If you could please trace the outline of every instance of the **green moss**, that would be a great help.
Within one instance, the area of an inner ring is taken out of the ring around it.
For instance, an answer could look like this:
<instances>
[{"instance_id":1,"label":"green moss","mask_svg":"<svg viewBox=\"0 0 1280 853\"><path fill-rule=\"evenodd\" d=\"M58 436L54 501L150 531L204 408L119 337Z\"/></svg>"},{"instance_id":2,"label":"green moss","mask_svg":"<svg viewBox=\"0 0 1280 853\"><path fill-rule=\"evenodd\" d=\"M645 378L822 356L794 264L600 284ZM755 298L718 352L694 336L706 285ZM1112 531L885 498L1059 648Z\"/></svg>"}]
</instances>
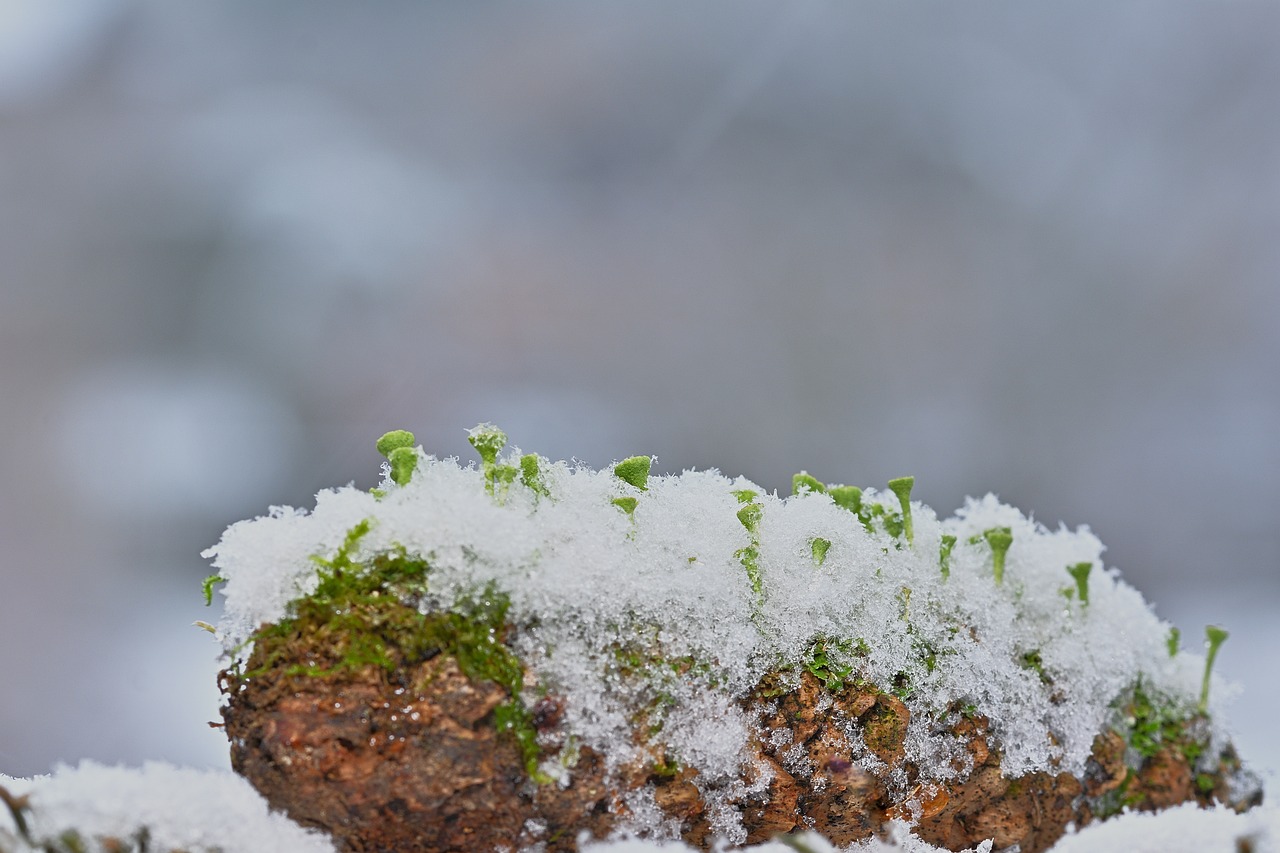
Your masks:
<instances>
[{"instance_id":1,"label":"green moss","mask_svg":"<svg viewBox=\"0 0 1280 853\"><path fill-rule=\"evenodd\" d=\"M914 477L908 476L894 479L888 481L888 487L897 497L900 502L903 534L909 545L913 543L913 526L910 502L910 496L914 482Z\"/></svg>"},{"instance_id":2,"label":"green moss","mask_svg":"<svg viewBox=\"0 0 1280 853\"><path fill-rule=\"evenodd\" d=\"M1011 529L1006 527L994 528L983 532L982 537L987 542L991 549L993 560L993 573L997 584L1002 584L1005 570L1005 559L1013 540Z\"/></svg>"},{"instance_id":3,"label":"green moss","mask_svg":"<svg viewBox=\"0 0 1280 853\"><path fill-rule=\"evenodd\" d=\"M819 637L814 640L806 651L802 664L804 668L822 683L830 692L841 692L848 683L852 682L857 659L869 655L869 649L862 639L840 640L827 637Z\"/></svg>"},{"instance_id":4,"label":"green moss","mask_svg":"<svg viewBox=\"0 0 1280 853\"><path fill-rule=\"evenodd\" d=\"M1088 605L1089 601L1089 593L1088 580L1092 567L1092 562L1082 562L1067 567L1067 571L1076 582L1076 589L1079 599L1083 605Z\"/></svg>"},{"instance_id":5,"label":"green moss","mask_svg":"<svg viewBox=\"0 0 1280 853\"><path fill-rule=\"evenodd\" d=\"M427 594L430 571L428 561L410 556L402 549L358 562L352 558L360 540L371 528L367 519L351 529L332 557L316 557L318 582L314 592L290 603L285 619L260 629L252 637L259 666L242 677L257 678L283 665L285 674L325 679L375 666L390 674L444 652L453 657L468 679L497 683L511 698L495 710L495 725L516 739L531 779L547 781L538 770L539 751L532 719L520 698L523 687L523 665L504 642L510 599L491 583L457 599L449 611L420 612L419 604ZM291 643L304 636L309 647L308 662L285 665Z\"/></svg>"},{"instance_id":6,"label":"green moss","mask_svg":"<svg viewBox=\"0 0 1280 853\"><path fill-rule=\"evenodd\" d=\"M1124 706L1124 717L1127 730L1120 732L1132 748L1144 759L1151 758L1166 746L1174 748L1193 764L1207 746L1203 736L1193 724L1194 719L1168 698L1151 693L1139 679Z\"/></svg>"},{"instance_id":7,"label":"green moss","mask_svg":"<svg viewBox=\"0 0 1280 853\"><path fill-rule=\"evenodd\" d=\"M949 578L950 570L950 561L952 552L957 540L956 535L944 534L941 539L939 559L941 575L945 579Z\"/></svg>"},{"instance_id":8,"label":"green moss","mask_svg":"<svg viewBox=\"0 0 1280 853\"><path fill-rule=\"evenodd\" d=\"M219 583L225 582L226 579L215 573L210 575L203 580L202 584L202 588L205 604L207 606L211 606L214 586Z\"/></svg>"},{"instance_id":9,"label":"green moss","mask_svg":"<svg viewBox=\"0 0 1280 853\"><path fill-rule=\"evenodd\" d=\"M468 431L468 440L481 458L481 467L485 482L486 491L491 495L495 494L496 462L498 454L507 443L507 435L501 429L491 424L480 424Z\"/></svg>"},{"instance_id":10,"label":"green moss","mask_svg":"<svg viewBox=\"0 0 1280 853\"><path fill-rule=\"evenodd\" d=\"M1041 652L1037 648L1020 655L1019 664L1022 668L1035 672L1043 684L1052 684L1053 680L1045 671Z\"/></svg>"},{"instance_id":11,"label":"green moss","mask_svg":"<svg viewBox=\"0 0 1280 853\"><path fill-rule=\"evenodd\" d=\"M802 490L813 493L826 493L826 487L821 481L806 472L801 472L794 475L792 479L792 495L800 494Z\"/></svg>"},{"instance_id":12,"label":"green moss","mask_svg":"<svg viewBox=\"0 0 1280 853\"><path fill-rule=\"evenodd\" d=\"M650 456L634 456L617 463L613 469L616 477L642 491L647 490L647 481L650 473L651 461Z\"/></svg>"},{"instance_id":13,"label":"green moss","mask_svg":"<svg viewBox=\"0 0 1280 853\"><path fill-rule=\"evenodd\" d=\"M816 565L820 566L824 563L832 544L831 541L821 537L816 537L811 542L811 554Z\"/></svg>"}]
</instances>

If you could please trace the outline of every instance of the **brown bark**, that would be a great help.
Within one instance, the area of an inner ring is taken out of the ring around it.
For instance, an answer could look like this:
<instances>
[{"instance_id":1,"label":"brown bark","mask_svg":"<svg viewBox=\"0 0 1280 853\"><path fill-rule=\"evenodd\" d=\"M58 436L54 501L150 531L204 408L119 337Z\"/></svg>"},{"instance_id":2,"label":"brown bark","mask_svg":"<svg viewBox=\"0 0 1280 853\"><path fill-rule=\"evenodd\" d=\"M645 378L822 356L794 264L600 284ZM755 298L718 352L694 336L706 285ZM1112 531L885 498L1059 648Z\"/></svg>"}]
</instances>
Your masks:
<instances>
[{"instance_id":1,"label":"brown bark","mask_svg":"<svg viewBox=\"0 0 1280 853\"><path fill-rule=\"evenodd\" d=\"M297 637L289 648L273 650L273 670L249 679L222 676L229 700L224 712L234 768L249 779L270 803L303 824L328 830L349 851L475 851L543 844L548 851L573 850L580 832L602 839L628 814L625 795L649 784L664 814L679 820L685 841L706 850L714 840L697 774L688 768L673 773L662 757L606 775L604 757L582 748L567 785L531 782L515 738L496 729L492 712L511 697L497 684L469 679L447 653L405 663L392 673L374 666L317 677L283 674L288 663L309 660L305 637ZM770 774L766 792L735 802L751 844L793 831L814 830L840 846L879 833L888 819L909 819L924 840L955 851L994 837L997 849L1018 845L1026 853L1044 850L1061 837L1067 824L1087 825L1109 801L1154 810L1190 800L1225 800L1231 755L1223 761L1208 793L1198 789L1194 772L1181 752L1167 747L1133 769L1126 764L1126 744L1114 732L1098 736L1085 777L1042 772L1006 779L983 718L959 718L948 729L965 747L971 766L961 782L928 778L905 760L904 741L911 712L898 698L865 686L848 686L834 695L806 671L795 688L772 676L742 701L768 736L752 741L744 774ZM532 710L533 723L553 741L561 734L558 700L548 698ZM251 670L264 664L260 647L248 663ZM851 733L865 744L865 752L850 742Z\"/></svg>"}]
</instances>

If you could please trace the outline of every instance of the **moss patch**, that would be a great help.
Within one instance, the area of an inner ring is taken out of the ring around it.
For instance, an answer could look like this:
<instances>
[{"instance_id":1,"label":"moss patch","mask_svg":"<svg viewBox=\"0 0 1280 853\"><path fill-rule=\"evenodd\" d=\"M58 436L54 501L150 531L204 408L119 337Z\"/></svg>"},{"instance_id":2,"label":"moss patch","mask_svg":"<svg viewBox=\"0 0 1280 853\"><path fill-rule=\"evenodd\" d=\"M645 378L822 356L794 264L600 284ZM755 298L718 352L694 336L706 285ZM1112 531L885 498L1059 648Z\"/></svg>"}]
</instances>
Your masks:
<instances>
[{"instance_id":1,"label":"moss patch","mask_svg":"<svg viewBox=\"0 0 1280 853\"><path fill-rule=\"evenodd\" d=\"M314 592L290 603L287 617L254 633L254 667L240 675L243 680L263 677L282 671L284 675L328 679L374 667L390 676L442 653L453 657L467 678L497 683L511 697L493 712L497 729L508 733L518 742L529 776L545 782L538 769L539 749L531 714L520 699L525 671L519 659L504 642L510 599L491 584L460 598L449 611L422 612L419 608L428 590L429 563L399 550L356 562L351 553L370 527L367 519L353 528L332 558L316 558L319 582Z\"/></svg>"}]
</instances>

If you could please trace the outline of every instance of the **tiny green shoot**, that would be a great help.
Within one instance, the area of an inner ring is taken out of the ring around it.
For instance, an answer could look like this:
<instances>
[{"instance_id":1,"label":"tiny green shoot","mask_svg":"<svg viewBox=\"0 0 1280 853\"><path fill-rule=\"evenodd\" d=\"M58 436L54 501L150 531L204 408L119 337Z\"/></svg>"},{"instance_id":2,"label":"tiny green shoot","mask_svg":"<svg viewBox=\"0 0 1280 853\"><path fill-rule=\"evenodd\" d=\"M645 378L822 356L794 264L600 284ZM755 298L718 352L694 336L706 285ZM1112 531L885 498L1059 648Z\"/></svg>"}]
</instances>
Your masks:
<instances>
[{"instance_id":1,"label":"tiny green shoot","mask_svg":"<svg viewBox=\"0 0 1280 853\"><path fill-rule=\"evenodd\" d=\"M650 456L634 456L623 460L615 465L614 473L618 478L643 491L647 489L647 481L650 473L651 461Z\"/></svg>"},{"instance_id":2,"label":"tiny green shoot","mask_svg":"<svg viewBox=\"0 0 1280 853\"><path fill-rule=\"evenodd\" d=\"M1089 602L1089 593L1088 580L1092 567L1092 562L1082 562L1067 567L1067 571L1075 580L1078 597L1082 604L1087 606Z\"/></svg>"},{"instance_id":3,"label":"tiny green shoot","mask_svg":"<svg viewBox=\"0 0 1280 853\"><path fill-rule=\"evenodd\" d=\"M390 475L393 481L402 486L409 482L418 462L418 453L414 448L407 446L399 446L390 451L388 458L391 470Z\"/></svg>"},{"instance_id":4,"label":"tiny green shoot","mask_svg":"<svg viewBox=\"0 0 1280 853\"><path fill-rule=\"evenodd\" d=\"M827 490L825 485L816 478L806 472L803 471L794 475L792 479L792 495L800 494L802 489L811 493L825 493Z\"/></svg>"},{"instance_id":5,"label":"tiny green shoot","mask_svg":"<svg viewBox=\"0 0 1280 853\"><path fill-rule=\"evenodd\" d=\"M862 490L855 486L842 486L832 486L828 491L836 504L858 515L861 508L861 500Z\"/></svg>"},{"instance_id":6,"label":"tiny green shoot","mask_svg":"<svg viewBox=\"0 0 1280 853\"><path fill-rule=\"evenodd\" d=\"M1216 626L1208 625L1205 630L1206 636L1207 652L1198 710L1201 715L1207 714L1210 688L1211 671L1213 666L1220 646L1229 636L1228 632Z\"/></svg>"},{"instance_id":7,"label":"tiny green shoot","mask_svg":"<svg viewBox=\"0 0 1280 853\"><path fill-rule=\"evenodd\" d=\"M1005 558L1013 540L1011 529L1006 527L995 528L984 531L982 535L991 548L993 559L993 568L995 580L998 585L1002 584L1005 567Z\"/></svg>"},{"instance_id":8,"label":"tiny green shoot","mask_svg":"<svg viewBox=\"0 0 1280 853\"><path fill-rule=\"evenodd\" d=\"M390 459L390 455L395 449L403 447L412 447L415 441L414 433L404 430L393 430L386 433L377 440L376 445L377 451L384 457Z\"/></svg>"},{"instance_id":9,"label":"tiny green shoot","mask_svg":"<svg viewBox=\"0 0 1280 853\"><path fill-rule=\"evenodd\" d=\"M226 579L215 573L205 578L201 585L206 606L212 606L213 587L218 583L225 582Z\"/></svg>"},{"instance_id":10,"label":"tiny green shoot","mask_svg":"<svg viewBox=\"0 0 1280 853\"><path fill-rule=\"evenodd\" d=\"M950 560L952 551L957 541L957 536L950 534L945 534L941 537L940 552L940 568L942 576L945 579L949 578L950 572Z\"/></svg>"},{"instance_id":11,"label":"tiny green shoot","mask_svg":"<svg viewBox=\"0 0 1280 853\"><path fill-rule=\"evenodd\" d=\"M539 458L537 454L531 453L521 456L519 464L521 482L528 488L536 494L543 497L550 497L550 492L541 473Z\"/></svg>"},{"instance_id":12,"label":"tiny green shoot","mask_svg":"<svg viewBox=\"0 0 1280 853\"><path fill-rule=\"evenodd\" d=\"M821 566L824 562L832 544L830 540L820 537L812 539L811 546L811 550L812 556L816 565Z\"/></svg>"},{"instance_id":13,"label":"tiny green shoot","mask_svg":"<svg viewBox=\"0 0 1280 853\"><path fill-rule=\"evenodd\" d=\"M468 431L468 440L481 458L483 472L485 480L486 492L494 496L494 485L497 473L496 459L498 454L507 443L507 436L500 428L488 423L482 423Z\"/></svg>"},{"instance_id":14,"label":"tiny green shoot","mask_svg":"<svg viewBox=\"0 0 1280 853\"><path fill-rule=\"evenodd\" d=\"M200 628L200 629L212 634L216 634L216 628L211 624L204 621L198 620L191 623L196 627Z\"/></svg>"},{"instance_id":15,"label":"tiny green shoot","mask_svg":"<svg viewBox=\"0 0 1280 853\"><path fill-rule=\"evenodd\" d=\"M628 496L612 499L612 504L620 508L634 521L634 512L638 504L637 498Z\"/></svg>"},{"instance_id":16,"label":"tiny green shoot","mask_svg":"<svg viewBox=\"0 0 1280 853\"><path fill-rule=\"evenodd\" d=\"M913 527L910 501L910 497L914 482L914 476L908 476L888 480L888 488L895 493L901 506L904 535L909 545L913 543Z\"/></svg>"},{"instance_id":17,"label":"tiny green shoot","mask_svg":"<svg viewBox=\"0 0 1280 853\"><path fill-rule=\"evenodd\" d=\"M754 501L758 494L756 491L748 489L742 489L738 490L734 490L732 493L740 504L748 504Z\"/></svg>"},{"instance_id":18,"label":"tiny green shoot","mask_svg":"<svg viewBox=\"0 0 1280 853\"><path fill-rule=\"evenodd\" d=\"M1180 630L1175 626L1171 626L1166 642L1168 653L1170 658L1175 657L1178 653L1180 646Z\"/></svg>"}]
</instances>

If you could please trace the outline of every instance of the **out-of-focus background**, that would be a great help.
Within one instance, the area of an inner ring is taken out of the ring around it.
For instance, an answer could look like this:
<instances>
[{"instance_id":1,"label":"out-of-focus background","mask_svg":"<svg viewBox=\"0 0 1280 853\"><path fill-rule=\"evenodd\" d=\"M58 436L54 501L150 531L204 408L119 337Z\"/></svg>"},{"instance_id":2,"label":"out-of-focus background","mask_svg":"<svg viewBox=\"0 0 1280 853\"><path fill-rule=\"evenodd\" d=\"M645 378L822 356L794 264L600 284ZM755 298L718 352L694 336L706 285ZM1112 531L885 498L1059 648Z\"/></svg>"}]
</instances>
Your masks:
<instances>
[{"instance_id":1,"label":"out-of-focus background","mask_svg":"<svg viewBox=\"0 0 1280 853\"><path fill-rule=\"evenodd\" d=\"M650 452L662 471L712 466L785 490L794 471L870 486L912 472L918 497L947 514L968 495L994 491L1052 526L1087 524L1109 545L1108 558L1198 645L1205 622L1231 629L1219 669L1245 686L1234 712L1240 750L1262 767L1280 766L1273 711L1280 699L1280 379L1280 5L1270 2L877 3L794 2L502 3L176 2L172 0L0 0L0 771L25 776L83 758L225 766L226 746L217 730L216 646L190 622L217 617L200 602L201 557L226 524L277 504L308 505L320 487L378 479L374 438L390 427L412 428L429 452L471 458L463 430L491 419L524 448L595 464Z\"/></svg>"}]
</instances>

